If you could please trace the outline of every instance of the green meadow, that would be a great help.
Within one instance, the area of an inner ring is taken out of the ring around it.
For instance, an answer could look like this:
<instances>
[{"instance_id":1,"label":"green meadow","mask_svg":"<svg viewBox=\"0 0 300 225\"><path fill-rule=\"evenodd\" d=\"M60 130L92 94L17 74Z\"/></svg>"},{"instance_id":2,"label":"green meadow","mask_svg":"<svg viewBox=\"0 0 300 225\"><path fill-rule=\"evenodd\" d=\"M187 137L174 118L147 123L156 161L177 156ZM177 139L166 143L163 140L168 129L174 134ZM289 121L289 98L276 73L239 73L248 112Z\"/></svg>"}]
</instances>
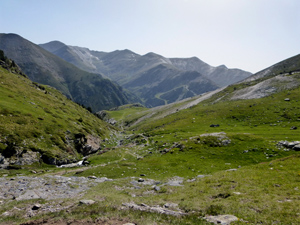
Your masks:
<instances>
[{"instance_id":1,"label":"green meadow","mask_svg":"<svg viewBox=\"0 0 300 225\"><path fill-rule=\"evenodd\" d=\"M300 224L299 208L300 202L299 194L300 188L300 155L298 151L276 145L280 141L300 141L300 121L299 88L284 90L264 98L244 100L229 100L224 97L220 100L221 95L231 96L235 90L241 88L241 84L234 85L192 107L167 115L166 112L180 107L184 102L155 111L139 106L128 105L108 112L109 117L118 121L114 128L63 96L56 89L30 82L26 77L0 69L1 84L0 119L1 154L8 152L7 145L22 147L23 151L27 149L60 157L81 159L82 155L67 146L66 137L79 133L98 135L103 139L107 138L100 151L88 157L89 165L82 168L57 168L41 163L15 170L1 170L0 174L12 177L20 173L32 176L42 176L46 174L57 174L70 177L78 176L91 177L106 177L113 180L92 187L77 198L61 200L60 205L74 204L69 210L36 215L25 220L53 219L58 221L74 219L95 222L100 218L104 221L119 220L132 221L138 224L207 224L203 217L207 215L215 215L232 214L240 219L232 224ZM175 203L186 215L184 216L171 216L154 212L138 211L122 208L122 204L131 202L153 206L162 206L167 203ZM24 207L34 204L32 200L12 201L0 210L0 214L18 207ZM0 218L1 224L20 224L23 220L21 213L17 213L13 216ZM95 204L87 206L77 204L78 199L95 199ZM173 180L179 181L178 185L168 185ZM37 170L37 174L30 173L28 168ZM39 200L43 204L49 201Z\"/></svg>"}]
</instances>

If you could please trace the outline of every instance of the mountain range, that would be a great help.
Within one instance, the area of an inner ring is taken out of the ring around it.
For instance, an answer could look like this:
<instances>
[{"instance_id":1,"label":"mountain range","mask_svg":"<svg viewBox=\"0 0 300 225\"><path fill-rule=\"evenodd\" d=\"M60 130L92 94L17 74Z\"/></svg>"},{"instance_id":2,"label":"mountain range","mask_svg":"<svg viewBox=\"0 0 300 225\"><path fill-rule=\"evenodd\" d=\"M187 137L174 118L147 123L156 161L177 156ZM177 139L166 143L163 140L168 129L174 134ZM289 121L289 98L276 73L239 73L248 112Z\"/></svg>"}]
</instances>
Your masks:
<instances>
[{"instance_id":1,"label":"mountain range","mask_svg":"<svg viewBox=\"0 0 300 225\"><path fill-rule=\"evenodd\" d=\"M45 50L39 46L15 34L0 34L0 47L8 57L13 59L21 68L24 73L33 81L43 84L49 85L57 89L74 101L92 109L94 111L98 111L102 109L107 109L138 100L134 96L124 91L120 86L108 79L103 78L101 74L92 73L82 70L60 58Z\"/></svg>"},{"instance_id":2,"label":"mountain range","mask_svg":"<svg viewBox=\"0 0 300 225\"><path fill-rule=\"evenodd\" d=\"M39 83L49 85L56 88L72 100L92 109L95 112L100 110L113 108L122 105L130 103L138 102L143 104L147 107L153 107L167 104L208 92L219 88L242 80L250 76L252 74L239 69L228 69L225 65L213 67L195 57L189 58L167 58L155 53L149 53L144 55L140 55L128 50L118 50L111 52L92 51L87 48L70 46L58 41L53 41L45 44L37 45L15 34L0 34L0 47L8 57L14 59L31 80Z\"/></svg>"},{"instance_id":3,"label":"mountain range","mask_svg":"<svg viewBox=\"0 0 300 225\"><path fill-rule=\"evenodd\" d=\"M58 41L53 41L48 43L39 45L46 50L56 55L78 67L89 72L100 73L104 76L116 82L124 88L129 90L142 99L143 103L148 107L152 107L166 104L174 102L210 91L242 80L250 76L251 73L238 69L229 69L224 65L216 67L211 66L196 57L188 58L167 58L151 52L144 55L140 55L129 50L118 50L111 52L106 52L92 51L87 48L70 46Z\"/></svg>"}]
</instances>

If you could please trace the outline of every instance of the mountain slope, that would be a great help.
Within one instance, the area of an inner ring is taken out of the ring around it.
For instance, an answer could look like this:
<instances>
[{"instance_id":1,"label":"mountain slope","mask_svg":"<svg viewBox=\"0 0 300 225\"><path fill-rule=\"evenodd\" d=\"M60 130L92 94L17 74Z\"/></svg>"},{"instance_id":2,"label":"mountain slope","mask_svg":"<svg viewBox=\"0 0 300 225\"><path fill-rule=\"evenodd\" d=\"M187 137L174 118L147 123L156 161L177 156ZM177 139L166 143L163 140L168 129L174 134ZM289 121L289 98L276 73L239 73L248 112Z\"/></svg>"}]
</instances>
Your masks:
<instances>
[{"instance_id":1,"label":"mountain slope","mask_svg":"<svg viewBox=\"0 0 300 225\"><path fill-rule=\"evenodd\" d=\"M95 111L98 111L102 109L107 109L127 103L130 101L131 96L124 92L120 86L104 78L99 74L93 74L79 69L73 65L52 54L40 47L15 34L0 34L0 49L3 49L5 53L9 58L13 58L16 62L28 76L31 80L52 86L59 90L74 101L91 108Z\"/></svg>"},{"instance_id":2,"label":"mountain slope","mask_svg":"<svg viewBox=\"0 0 300 225\"><path fill-rule=\"evenodd\" d=\"M263 70L258 72L255 74L244 80L244 82L251 81L259 79L265 79L281 74L291 74L294 72L299 72L300 70L300 54L298 54L298 55L291 57L275 64Z\"/></svg>"},{"instance_id":3,"label":"mountain slope","mask_svg":"<svg viewBox=\"0 0 300 225\"><path fill-rule=\"evenodd\" d=\"M99 149L103 139L108 136L111 129L108 125L85 109L68 99L57 90L48 86L41 85L28 79L23 73L18 71L17 67L8 66L0 60L0 76L1 80L0 87L0 167L10 167L26 165L34 163L38 165L43 162L57 165L77 161L87 154Z\"/></svg>"},{"instance_id":4,"label":"mountain slope","mask_svg":"<svg viewBox=\"0 0 300 225\"><path fill-rule=\"evenodd\" d=\"M166 104L174 102L210 91L215 89L219 87L213 83L208 79L206 77L195 71L190 71L186 72L178 71L168 64L158 64L158 65L131 79L131 81L124 84L124 87L128 89L145 99L145 104L152 107Z\"/></svg>"},{"instance_id":5,"label":"mountain slope","mask_svg":"<svg viewBox=\"0 0 300 225\"><path fill-rule=\"evenodd\" d=\"M224 65L219 66L217 67L213 67L202 61L196 57L191 57L193 58L172 58L170 59L172 63L176 68L181 69L187 71L196 71L204 75L216 83L219 87L223 87L237 82L242 80L252 75L251 73L244 71L240 69L229 69Z\"/></svg>"},{"instance_id":6,"label":"mountain slope","mask_svg":"<svg viewBox=\"0 0 300 225\"><path fill-rule=\"evenodd\" d=\"M229 105L232 100L260 99L278 93L284 92L289 93L289 91L299 88L300 84L300 55L298 55L282 61L259 72L244 80L232 85L225 87L197 96L175 103L157 107L145 111L141 114L137 114L135 118L134 115L131 115L131 122L126 120L126 124L135 125L141 124L145 121L157 120L185 109L197 106L199 104L214 104L220 102L228 102ZM290 99L286 95L284 98ZM279 106L281 103L277 102Z\"/></svg>"},{"instance_id":7,"label":"mountain slope","mask_svg":"<svg viewBox=\"0 0 300 225\"><path fill-rule=\"evenodd\" d=\"M143 99L146 106L151 107L165 104L180 100L184 98L193 96L225 86L241 80L251 75L251 73L236 69L229 69L224 66L213 67L203 62L199 59L195 57L186 59L174 58L167 58L151 52L141 56L129 50L116 51L107 53L103 52L91 51L85 48L70 46L60 43L51 42L39 45L69 62L87 71L94 72L99 72L131 91ZM182 79L178 77L185 77L186 81L182 84ZM141 83L140 80L145 85L138 87ZM142 80L147 80L147 85ZM193 74L193 76L188 76L187 74Z\"/></svg>"}]
</instances>

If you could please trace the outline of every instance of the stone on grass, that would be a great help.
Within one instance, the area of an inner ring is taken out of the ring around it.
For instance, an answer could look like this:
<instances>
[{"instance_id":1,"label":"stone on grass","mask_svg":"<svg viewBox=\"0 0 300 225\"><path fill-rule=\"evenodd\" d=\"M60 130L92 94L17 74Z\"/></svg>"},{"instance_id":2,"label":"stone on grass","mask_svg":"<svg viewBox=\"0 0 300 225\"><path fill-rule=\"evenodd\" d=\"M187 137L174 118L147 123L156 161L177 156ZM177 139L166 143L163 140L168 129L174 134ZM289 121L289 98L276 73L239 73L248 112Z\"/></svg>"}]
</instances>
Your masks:
<instances>
[{"instance_id":1,"label":"stone on grass","mask_svg":"<svg viewBox=\"0 0 300 225\"><path fill-rule=\"evenodd\" d=\"M185 178L176 176L168 180L168 183L167 181L166 185L173 186L182 186L182 184L184 180L184 179Z\"/></svg>"},{"instance_id":2,"label":"stone on grass","mask_svg":"<svg viewBox=\"0 0 300 225\"><path fill-rule=\"evenodd\" d=\"M237 171L237 169L227 169L229 170L225 170L228 171Z\"/></svg>"},{"instance_id":3,"label":"stone on grass","mask_svg":"<svg viewBox=\"0 0 300 225\"><path fill-rule=\"evenodd\" d=\"M87 205L91 205L95 203L95 201L93 200L80 200L79 203L82 204Z\"/></svg>"},{"instance_id":4,"label":"stone on grass","mask_svg":"<svg viewBox=\"0 0 300 225\"><path fill-rule=\"evenodd\" d=\"M236 221L239 219L235 216L231 215L219 215L217 216L208 216L204 217L205 221L206 219L207 221L215 224L228 225L232 222Z\"/></svg>"},{"instance_id":5,"label":"stone on grass","mask_svg":"<svg viewBox=\"0 0 300 225\"><path fill-rule=\"evenodd\" d=\"M178 204L174 203L166 203L165 205L164 203L164 208L178 209Z\"/></svg>"},{"instance_id":6,"label":"stone on grass","mask_svg":"<svg viewBox=\"0 0 300 225\"><path fill-rule=\"evenodd\" d=\"M4 212L4 214L3 212L1 216L9 216L10 215L9 212Z\"/></svg>"},{"instance_id":7,"label":"stone on grass","mask_svg":"<svg viewBox=\"0 0 300 225\"><path fill-rule=\"evenodd\" d=\"M300 144L296 145L293 147L293 150L300 151Z\"/></svg>"},{"instance_id":8,"label":"stone on grass","mask_svg":"<svg viewBox=\"0 0 300 225\"><path fill-rule=\"evenodd\" d=\"M144 179L140 178L139 177L138 182L144 182Z\"/></svg>"},{"instance_id":9,"label":"stone on grass","mask_svg":"<svg viewBox=\"0 0 300 225\"><path fill-rule=\"evenodd\" d=\"M41 204L38 203L36 204L32 207L32 210L37 210L41 208Z\"/></svg>"},{"instance_id":10,"label":"stone on grass","mask_svg":"<svg viewBox=\"0 0 300 225\"><path fill-rule=\"evenodd\" d=\"M162 189L158 186L155 186L154 189L156 191L160 191Z\"/></svg>"}]
</instances>

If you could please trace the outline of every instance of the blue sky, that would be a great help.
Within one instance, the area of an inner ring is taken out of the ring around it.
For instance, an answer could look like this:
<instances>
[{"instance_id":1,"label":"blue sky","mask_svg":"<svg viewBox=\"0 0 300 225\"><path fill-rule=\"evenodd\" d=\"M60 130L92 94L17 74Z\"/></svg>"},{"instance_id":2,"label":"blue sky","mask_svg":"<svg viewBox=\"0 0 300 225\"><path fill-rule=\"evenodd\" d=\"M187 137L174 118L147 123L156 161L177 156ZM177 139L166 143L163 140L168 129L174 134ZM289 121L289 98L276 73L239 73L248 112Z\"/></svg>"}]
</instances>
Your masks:
<instances>
[{"instance_id":1,"label":"blue sky","mask_svg":"<svg viewBox=\"0 0 300 225\"><path fill-rule=\"evenodd\" d=\"M45 43L54 40L58 40L70 45L85 47L94 50L110 52L119 49L129 49L139 54L145 54L153 51L166 57L189 57L196 56L211 65L216 66L223 64L230 68L240 68L252 72L257 72L282 60L300 53L300 0L294 0L83 0L0 0L0 33L15 33L37 44Z\"/></svg>"}]
</instances>

